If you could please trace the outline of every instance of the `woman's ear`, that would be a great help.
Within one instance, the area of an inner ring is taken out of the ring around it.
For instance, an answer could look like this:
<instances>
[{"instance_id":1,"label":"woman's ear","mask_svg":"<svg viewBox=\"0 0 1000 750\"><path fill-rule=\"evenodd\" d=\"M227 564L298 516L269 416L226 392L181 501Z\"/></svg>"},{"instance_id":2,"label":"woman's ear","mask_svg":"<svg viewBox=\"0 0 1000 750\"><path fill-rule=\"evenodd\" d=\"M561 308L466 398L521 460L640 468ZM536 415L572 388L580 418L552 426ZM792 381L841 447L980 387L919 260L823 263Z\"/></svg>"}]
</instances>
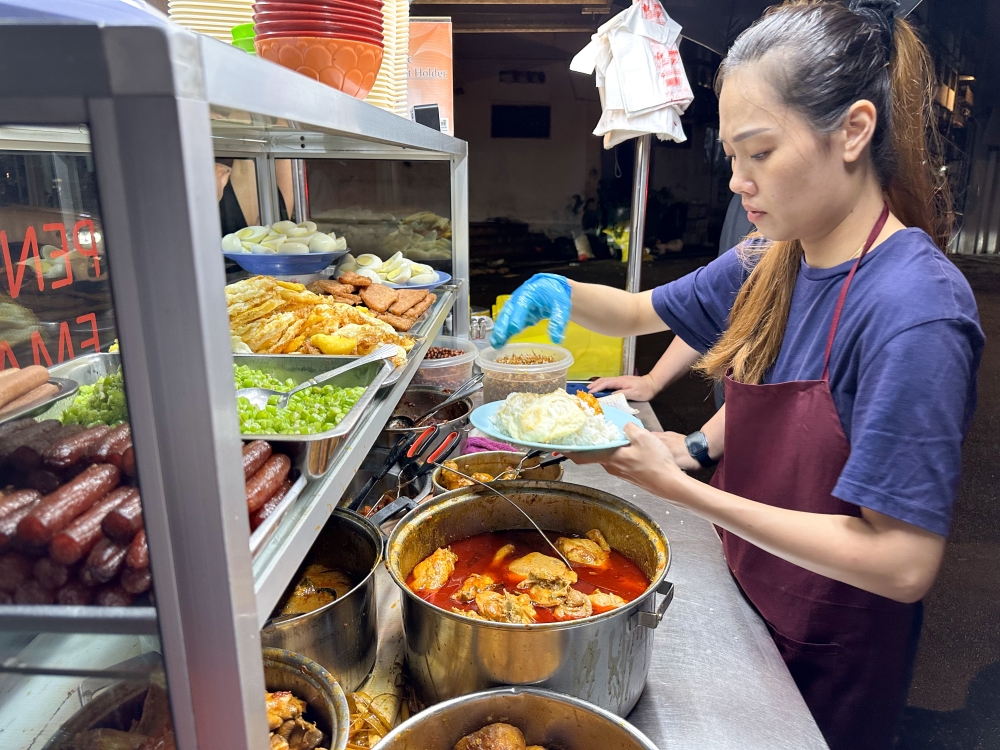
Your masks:
<instances>
[{"instance_id":1,"label":"woman's ear","mask_svg":"<svg viewBox=\"0 0 1000 750\"><path fill-rule=\"evenodd\" d=\"M851 106L844 120L841 130L841 137L843 141L843 157L845 162L850 163L858 161L871 141L877 121L877 111L873 103L868 100L859 100Z\"/></svg>"}]
</instances>

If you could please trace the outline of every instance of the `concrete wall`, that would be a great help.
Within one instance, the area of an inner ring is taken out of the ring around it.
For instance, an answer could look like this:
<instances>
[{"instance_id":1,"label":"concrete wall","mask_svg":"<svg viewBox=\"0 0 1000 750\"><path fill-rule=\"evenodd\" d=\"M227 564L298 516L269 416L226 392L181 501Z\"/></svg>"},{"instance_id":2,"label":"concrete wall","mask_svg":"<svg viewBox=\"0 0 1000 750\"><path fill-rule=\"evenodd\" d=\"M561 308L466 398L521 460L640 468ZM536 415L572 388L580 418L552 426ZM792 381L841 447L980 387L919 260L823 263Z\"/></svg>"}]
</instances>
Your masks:
<instances>
[{"instance_id":1,"label":"concrete wall","mask_svg":"<svg viewBox=\"0 0 1000 750\"><path fill-rule=\"evenodd\" d=\"M475 222L504 216L528 223L533 230L566 235L580 226L580 219L571 214L572 196L578 194L595 197L599 177L601 141L591 133L602 113L592 78L569 72L568 63L573 53L587 42L578 35L530 35L456 35L455 75L456 79L455 115L457 136L469 142L470 180L470 220ZM491 139L491 108L492 104L543 105L551 106L551 137L547 139ZM499 75L501 70L544 71L545 84L500 84Z\"/></svg>"}]
</instances>

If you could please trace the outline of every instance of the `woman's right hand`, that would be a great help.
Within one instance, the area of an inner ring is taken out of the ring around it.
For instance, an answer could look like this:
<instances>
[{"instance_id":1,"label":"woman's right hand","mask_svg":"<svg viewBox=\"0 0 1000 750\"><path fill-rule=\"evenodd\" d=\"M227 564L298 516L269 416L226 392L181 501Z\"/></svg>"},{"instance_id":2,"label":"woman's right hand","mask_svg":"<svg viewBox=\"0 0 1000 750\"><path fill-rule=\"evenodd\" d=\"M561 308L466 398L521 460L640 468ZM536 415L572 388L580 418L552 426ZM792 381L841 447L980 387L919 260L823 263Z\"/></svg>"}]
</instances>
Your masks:
<instances>
[{"instance_id":1,"label":"woman's right hand","mask_svg":"<svg viewBox=\"0 0 1000 750\"><path fill-rule=\"evenodd\" d=\"M510 337L546 318L549 319L548 331L551 339L557 344L563 341L572 310L571 295L571 288L567 279L558 275L543 273L536 274L515 290L511 297L504 305L496 320L491 338L491 345L497 349L503 347Z\"/></svg>"},{"instance_id":2,"label":"woman's right hand","mask_svg":"<svg viewBox=\"0 0 1000 750\"><path fill-rule=\"evenodd\" d=\"M679 467L685 471L699 470L701 467L697 460L691 456L686 443L686 436L675 432L651 433L668 448L674 460Z\"/></svg>"},{"instance_id":3,"label":"woman's right hand","mask_svg":"<svg viewBox=\"0 0 1000 750\"><path fill-rule=\"evenodd\" d=\"M642 376L620 376L599 378L587 385L588 392L593 393L601 391L610 391L621 392L630 401L649 402L659 391L650 373Z\"/></svg>"}]
</instances>

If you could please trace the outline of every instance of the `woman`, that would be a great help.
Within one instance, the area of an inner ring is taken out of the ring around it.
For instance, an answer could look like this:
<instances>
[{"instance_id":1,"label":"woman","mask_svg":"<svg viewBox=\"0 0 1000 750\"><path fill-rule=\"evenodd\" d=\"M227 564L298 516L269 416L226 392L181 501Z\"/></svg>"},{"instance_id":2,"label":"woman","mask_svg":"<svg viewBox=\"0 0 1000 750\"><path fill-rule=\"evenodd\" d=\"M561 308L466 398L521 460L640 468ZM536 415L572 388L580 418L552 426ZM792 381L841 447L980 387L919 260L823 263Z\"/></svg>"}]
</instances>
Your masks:
<instances>
[{"instance_id":1,"label":"woman","mask_svg":"<svg viewBox=\"0 0 1000 750\"><path fill-rule=\"evenodd\" d=\"M895 3L871 1L845 7L833 2L796 3L776 8L738 38L719 72L720 134L733 168L732 184L764 240L751 240L683 279L639 295L546 275L533 277L515 293L496 323L494 347L526 324L548 316L555 339L569 318L599 333L622 336L670 329L703 354L699 370L725 383L726 403L689 448L681 435L626 428L631 445L596 458L609 470L719 526L726 558L739 585L761 615L832 750L889 749L906 695L921 619L920 601L935 580L943 553L960 472L960 447L975 407L975 378L984 341L971 288L941 251L949 235L951 213L930 138L932 63L907 22L893 18ZM682 471L697 466L696 456L706 461L724 457L709 487Z\"/></svg>"}]
</instances>

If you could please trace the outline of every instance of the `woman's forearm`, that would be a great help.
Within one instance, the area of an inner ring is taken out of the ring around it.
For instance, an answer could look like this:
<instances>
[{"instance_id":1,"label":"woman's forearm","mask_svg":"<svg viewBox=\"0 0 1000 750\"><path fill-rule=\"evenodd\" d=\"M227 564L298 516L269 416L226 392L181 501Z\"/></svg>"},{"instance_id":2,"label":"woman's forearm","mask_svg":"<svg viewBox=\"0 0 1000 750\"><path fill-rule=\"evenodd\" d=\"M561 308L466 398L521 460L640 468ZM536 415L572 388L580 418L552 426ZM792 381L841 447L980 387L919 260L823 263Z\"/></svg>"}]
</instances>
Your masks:
<instances>
[{"instance_id":1,"label":"woman's forearm","mask_svg":"<svg viewBox=\"0 0 1000 750\"><path fill-rule=\"evenodd\" d=\"M699 352L686 344L679 336L675 337L649 374L657 392L664 390L689 372L691 368L701 356Z\"/></svg>"},{"instance_id":2,"label":"woman's forearm","mask_svg":"<svg viewBox=\"0 0 1000 750\"><path fill-rule=\"evenodd\" d=\"M669 493L664 495L704 518L767 551L811 571L898 601L913 602L922 598L935 579L946 541L940 536L864 508L862 517L801 512L775 507L727 493L686 476L681 481L671 481Z\"/></svg>"},{"instance_id":3,"label":"woman's forearm","mask_svg":"<svg viewBox=\"0 0 1000 750\"><path fill-rule=\"evenodd\" d=\"M710 458L717 460L723 455L725 444L725 403L703 427L701 431L705 435L709 448L708 452Z\"/></svg>"},{"instance_id":4,"label":"woman's forearm","mask_svg":"<svg viewBox=\"0 0 1000 750\"><path fill-rule=\"evenodd\" d=\"M651 291L634 294L608 286L596 284L587 284L570 280L572 307L571 320L587 329L604 335L620 337L644 334L669 330L653 309Z\"/></svg>"}]
</instances>

